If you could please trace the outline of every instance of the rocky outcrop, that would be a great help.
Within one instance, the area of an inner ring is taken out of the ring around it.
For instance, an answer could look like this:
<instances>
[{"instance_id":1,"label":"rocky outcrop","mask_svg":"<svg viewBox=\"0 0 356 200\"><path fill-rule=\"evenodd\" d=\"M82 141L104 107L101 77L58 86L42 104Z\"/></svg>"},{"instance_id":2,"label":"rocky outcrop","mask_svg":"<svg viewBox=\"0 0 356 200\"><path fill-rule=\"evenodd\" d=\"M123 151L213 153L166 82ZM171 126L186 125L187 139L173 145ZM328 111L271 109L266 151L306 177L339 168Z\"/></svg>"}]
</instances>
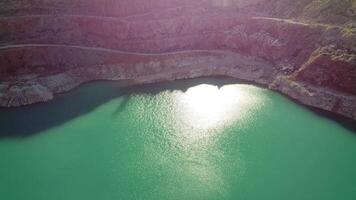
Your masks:
<instances>
[{"instance_id":1,"label":"rocky outcrop","mask_svg":"<svg viewBox=\"0 0 356 200\"><path fill-rule=\"evenodd\" d=\"M162 54L152 54L126 53L118 51L107 52L102 50L82 49L78 49L78 47L72 47L71 53L76 52L73 56L78 58L77 62L67 68L63 68L58 72L50 73L59 69L55 65L52 71L46 71L36 74L12 77L0 85L1 90L0 105L5 107L25 105L45 101L52 99L54 94L62 93L68 91L85 82L93 80L125 80L127 85L148 83L160 81L190 78L205 76L220 75L224 75L252 81L261 84L267 84L272 81L271 77L275 70L269 63L257 58L253 58L227 51L206 51L202 50L192 51L186 51ZM68 47L57 47L54 52L48 51L47 47L33 47L37 50L31 49L27 49L32 55L36 52L42 53L47 51L45 57L56 62L57 58L59 52L67 52ZM63 57L63 62L71 63L71 57ZM87 57L91 58L95 58L91 63L86 60ZM37 96L32 93L27 91L37 91ZM102 60L102 64L97 64L98 60ZM84 64L80 62L82 57L85 62Z\"/></svg>"},{"instance_id":2,"label":"rocky outcrop","mask_svg":"<svg viewBox=\"0 0 356 200\"><path fill-rule=\"evenodd\" d=\"M330 46L319 49L314 52L309 59L294 75L293 80L300 80L313 85L326 87L333 90L352 94L356 95L356 68L355 70L356 62L356 55L348 51L339 49L335 49L334 46Z\"/></svg>"},{"instance_id":3,"label":"rocky outcrop","mask_svg":"<svg viewBox=\"0 0 356 200\"><path fill-rule=\"evenodd\" d=\"M300 10L316 3L312 1L304 1L297 5L289 7L289 11L281 8L286 8L288 0L271 1L268 5L264 0L246 1L237 1L191 0L187 1L165 0L151 0L140 4L133 1L87 0L66 1L62 0L50 1L24 1L17 0L0 2L0 106L18 106L51 100L55 94L68 91L85 82L95 80L124 80L129 84L138 84L177 79L216 75L223 75L251 81L281 92L305 104L356 119L356 67L355 63L356 47L356 29L350 21L352 16L340 23L326 23L322 20L315 21L307 19L309 15L302 15ZM277 17L296 17L299 12L297 20L283 19Z\"/></svg>"},{"instance_id":4,"label":"rocky outcrop","mask_svg":"<svg viewBox=\"0 0 356 200\"><path fill-rule=\"evenodd\" d=\"M347 116L351 118L356 118L356 66L356 55L348 51L339 49L335 49L335 46L329 46L318 49L312 53L309 59L303 64L301 68L290 76L278 77L272 85L271 83L271 88L278 90L287 95L298 100L304 104Z\"/></svg>"}]
</instances>

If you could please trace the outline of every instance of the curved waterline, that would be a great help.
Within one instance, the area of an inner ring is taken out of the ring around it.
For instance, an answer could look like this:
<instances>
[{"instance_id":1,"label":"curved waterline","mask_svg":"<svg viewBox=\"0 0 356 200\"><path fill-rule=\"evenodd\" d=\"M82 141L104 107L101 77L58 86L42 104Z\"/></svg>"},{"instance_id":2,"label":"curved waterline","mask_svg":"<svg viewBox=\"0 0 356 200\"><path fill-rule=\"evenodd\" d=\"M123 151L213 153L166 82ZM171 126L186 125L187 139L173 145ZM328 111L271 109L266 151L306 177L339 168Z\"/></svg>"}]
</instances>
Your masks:
<instances>
[{"instance_id":1,"label":"curved waterline","mask_svg":"<svg viewBox=\"0 0 356 200\"><path fill-rule=\"evenodd\" d=\"M322 118L299 105L272 91L245 84L236 84L233 80L206 78L192 80L176 81L168 85L158 84L141 86L132 90L122 91L115 82L97 83L85 85L49 103L14 109L0 113L2 121L9 116L13 121L6 121L0 128L1 132L6 132L15 127L27 128L37 126L31 137L20 139L6 138L0 139L0 186L2 190L0 198L9 199L52 199L56 200L69 199L258 199L308 199L312 193L313 198L329 200L337 198L353 200L356 196L353 186L356 182L356 175L353 167L356 163L356 136L332 121ZM41 126L51 119L57 118L58 122ZM27 120L29 127L21 127L21 120Z\"/></svg>"},{"instance_id":2,"label":"curved waterline","mask_svg":"<svg viewBox=\"0 0 356 200\"><path fill-rule=\"evenodd\" d=\"M189 89L194 91L196 86L205 85L199 87L208 88L195 94L205 93L208 97L215 93L214 98L221 93L220 89L231 84L250 84L252 83L227 77L205 77L193 79L177 80L170 82L155 83L128 87L126 81L96 81L85 83L78 87L64 94L58 94L54 100L48 102L36 104L24 107L0 108L0 117L1 125L4 131L0 131L0 138L5 137L17 137L30 136L67 122L75 118L90 112L97 107L113 99L119 98L123 99L121 103L115 110L113 114L115 115L122 111L133 95L140 94L154 95L166 90L171 91L183 91L185 94L179 98L183 101L192 98L193 101L183 106L184 107L195 104L199 107L195 108L203 110L204 103L206 107L211 107L214 103L211 99L201 98L200 95L195 95L191 92L186 93ZM325 117L338 123L351 131L356 133L356 128L353 120L325 111L315 108L307 107L301 106L307 108L316 113L321 117ZM240 95L236 90L234 94L225 93L226 96L232 95L236 97ZM199 99L209 100L199 105ZM293 99L287 98L291 101L295 102ZM252 99L246 99L245 103ZM90 99L90 101L83 101L83 99L87 100ZM214 118L214 116L209 117Z\"/></svg>"}]
</instances>

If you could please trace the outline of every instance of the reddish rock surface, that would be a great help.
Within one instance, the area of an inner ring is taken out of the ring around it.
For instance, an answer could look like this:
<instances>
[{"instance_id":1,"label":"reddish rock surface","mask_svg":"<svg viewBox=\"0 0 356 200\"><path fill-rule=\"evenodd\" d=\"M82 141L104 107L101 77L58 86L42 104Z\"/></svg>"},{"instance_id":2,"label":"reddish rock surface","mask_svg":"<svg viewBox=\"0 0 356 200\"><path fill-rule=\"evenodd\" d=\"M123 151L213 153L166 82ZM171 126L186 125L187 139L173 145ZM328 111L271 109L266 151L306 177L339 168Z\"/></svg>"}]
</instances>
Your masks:
<instances>
[{"instance_id":1,"label":"reddish rock surface","mask_svg":"<svg viewBox=\"0 0 356 200\"><path fill-rule=\"evenodd\" d=\"M151 0L147 1L135 0L77 0L73 1L57 0L53 1L41 0L8 0L0 2L0 106L20 106L50 100L55 94L67 91L86 81L102 79L113 80L128 80L132 84L214 75L226 75L255 82L279 91L307 105L316 107L356 119L356 66L355 62L356 48L356 32L352 16L353 2L346 0L341 0L337 7L334 0L317 4L311 0L304 0L296 4L289 0L268 1L264 0L245 1L227 0ZM325 7L352 13L344 16L330 15L321 10ZM312 14L312 10L318 10L319 15Z\"/></svg>"},{"instance_id":2,"label":"reddish rock surface","mask_svg":"<svg viewBox=\"0 0 356 200\"><path fill-rule=\"evenodd\" d=\"M295 80L301 80L307 82L316 86L326 87L332 89L336 91L341 91L355 95L356 95L356 55L353 55L345 51L338 51L331 48L323 48L313 53L309 60L303 65L295 75Z\"/></svg>"}]
</instances>

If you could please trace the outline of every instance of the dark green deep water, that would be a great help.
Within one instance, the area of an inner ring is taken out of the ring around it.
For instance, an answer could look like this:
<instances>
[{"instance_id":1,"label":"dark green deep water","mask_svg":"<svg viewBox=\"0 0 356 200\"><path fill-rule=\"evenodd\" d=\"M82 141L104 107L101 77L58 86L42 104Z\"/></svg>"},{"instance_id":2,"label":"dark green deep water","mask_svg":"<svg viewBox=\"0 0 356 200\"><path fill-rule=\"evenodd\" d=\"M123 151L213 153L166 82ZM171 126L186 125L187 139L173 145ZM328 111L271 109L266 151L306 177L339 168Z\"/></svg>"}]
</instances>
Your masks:
<instances>
[{"instance_id":1,"label":"dark green deep water","mask_svg":"<svg viewBox=\"0 0 356 200\"><path fill-rule=\"evenodd\" d=\"M0 199L5 200L93 200L136 199L153 200L166 199L189 200L229 199L264 200L337 200L356 200L356 134L332 121L321 117L280 95L268 90L245 84L233 84L227 80L207 79L188 80L158 85L144 86L128 91L119 88L118 83L105 82L88 84L81 87L48 103L15 109L0 109ZM16 135L26 135L26 137L13 137Z\"/></svg>"}]
</instances>

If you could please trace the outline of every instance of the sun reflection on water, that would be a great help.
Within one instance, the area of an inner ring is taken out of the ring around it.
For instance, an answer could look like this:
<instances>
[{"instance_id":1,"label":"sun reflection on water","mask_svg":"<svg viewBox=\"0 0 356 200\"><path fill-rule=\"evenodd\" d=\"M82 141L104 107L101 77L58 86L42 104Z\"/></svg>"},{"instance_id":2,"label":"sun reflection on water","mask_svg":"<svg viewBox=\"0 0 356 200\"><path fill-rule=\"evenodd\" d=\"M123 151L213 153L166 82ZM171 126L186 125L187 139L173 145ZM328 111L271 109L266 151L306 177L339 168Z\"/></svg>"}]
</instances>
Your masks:
<instances>
[{"instance_id":1,"label":"sun reflection on water","mask_svg":"<svg viewBox=\"0 0 356 200\"><path fill-rule=\"evenodd\" d=\"M194 128L206 130L208 129L220 127L228 124L229 122L237 120L241 123L251 113L251 108L259 105L258 98L255 97L249 85L227 85L220 88L213 85L204 84L196 86L190 88L178 98L183 113L181 113L184 118L185 123Z\"/></svg>"},{"instance_id":2,"label":"sun reflection on water","mask_svg":"<svg viewBox=\"0 0 356 200\"><path fill-rule=\"evenodd\" d=\"M220 87L208 84L202 84L190 88L185 92L181 92L175 93L175 107L174 111L175 115L174 119L175 134L171 135L170 140L174 147L175 151L181 158L181 166L186 177L190 177L201 185L213 194L223 196L227 194L226 189L228 185L224 176L224 170L230 170L218 164L225 162L233 157L232 165L237 173L233 175L237 178L245 173L245 164L239 152L238 148L231 154L227 154L221 150L220 141L227 127L236 125L242 128L249 125L254 116L256 111L264 104L259 95L260 90L253 86L237 84L227 85Z\"/></svg>"}]
</instances>

